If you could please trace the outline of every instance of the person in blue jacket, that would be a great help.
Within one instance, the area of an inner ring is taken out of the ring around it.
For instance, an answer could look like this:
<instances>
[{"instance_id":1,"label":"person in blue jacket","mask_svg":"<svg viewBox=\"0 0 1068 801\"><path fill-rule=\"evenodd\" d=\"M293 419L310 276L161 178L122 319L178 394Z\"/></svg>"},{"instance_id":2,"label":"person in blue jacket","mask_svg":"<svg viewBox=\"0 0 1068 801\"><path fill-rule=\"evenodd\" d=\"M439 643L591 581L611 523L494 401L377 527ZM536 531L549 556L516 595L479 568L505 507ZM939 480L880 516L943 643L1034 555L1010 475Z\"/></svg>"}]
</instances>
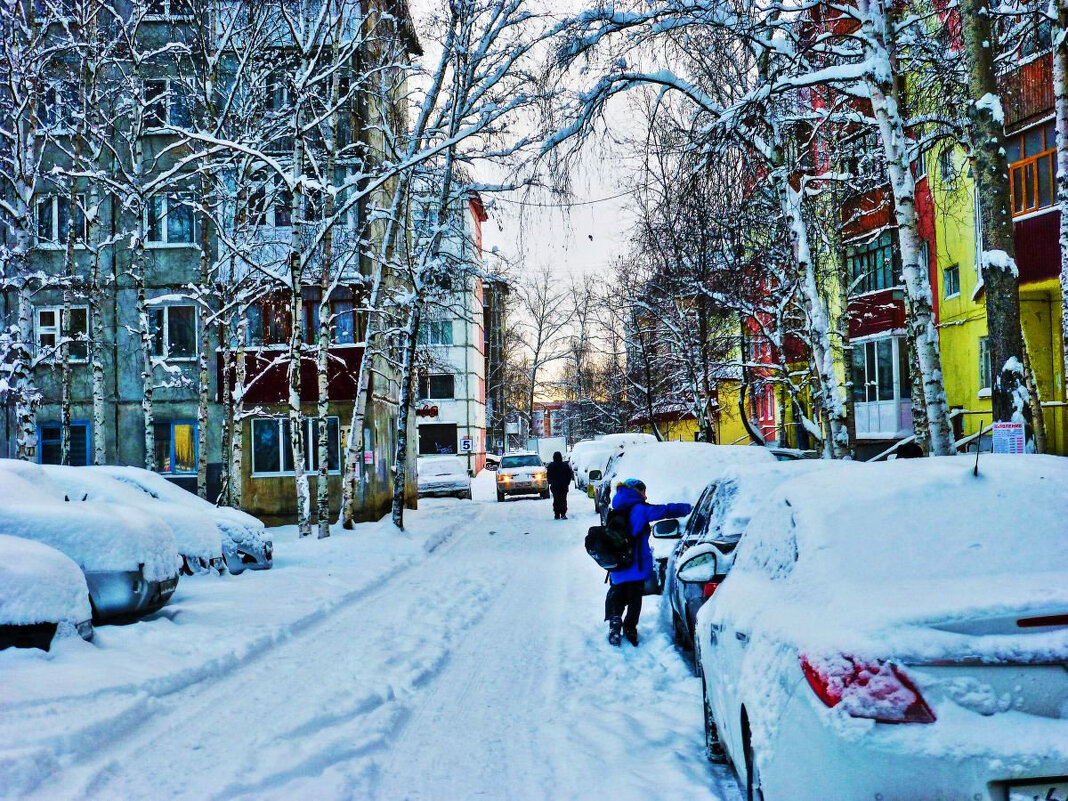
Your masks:
<instances>
[{"instance_id":1,"label":"person in blue jacket","mask_svg":"<svg viewBox=\"0 0 1068 801\"><path fill-rule=\"evenodd\" d=\"M646 580L654 575L655 566L649 542L651 523L659 520L684 516L690 513L692 505L684 503L654 505L647 503L646 486L641 480L630 478L619 483L611 503L611 510L628 514L631 535L634 540L635 558L631 566L610 573L610 584L605 603L605 618L609 625L608 639L611 645L621 645L621 635L625 636L631 644L637 646L639 640L637 630Z\"/></svg>"}]
</instances>

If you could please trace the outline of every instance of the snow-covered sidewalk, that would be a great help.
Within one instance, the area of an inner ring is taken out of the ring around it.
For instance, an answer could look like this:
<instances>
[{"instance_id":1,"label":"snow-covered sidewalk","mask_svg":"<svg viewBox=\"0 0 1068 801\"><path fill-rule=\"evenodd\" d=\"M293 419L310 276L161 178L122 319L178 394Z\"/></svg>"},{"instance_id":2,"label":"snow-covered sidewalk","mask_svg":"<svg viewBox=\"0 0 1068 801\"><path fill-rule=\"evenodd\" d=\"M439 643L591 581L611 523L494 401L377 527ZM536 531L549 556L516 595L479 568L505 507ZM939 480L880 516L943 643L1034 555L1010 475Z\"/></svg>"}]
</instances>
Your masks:
<instances>
[{"instance_id":1,"label":"snow-covered sidewalk","mask_svg":"<svg viewBox=\"0 0 1068 801\"><path fill-rule=\"evenodd\" d=\"M270 572L217 579L183 579L175 598L157 619L124 627L101 627L96 643L64 642L52 653L0 652L0 795L51 798L172 796L182 798L286 797L345 798L738 798L732 778L703 762L699 682L659 630L653 598L642 622L643 646L613 649L604 640L602 575L580 544L593 514L557 524L546 501L425 501L403 537L379 523L323 542L297 541L291 529L276 530L276 568ZM492 475L476 481L476 498L492 497ZM574 493L571 504L587 509L590 502Z\"/></svg>"}]
</instances>

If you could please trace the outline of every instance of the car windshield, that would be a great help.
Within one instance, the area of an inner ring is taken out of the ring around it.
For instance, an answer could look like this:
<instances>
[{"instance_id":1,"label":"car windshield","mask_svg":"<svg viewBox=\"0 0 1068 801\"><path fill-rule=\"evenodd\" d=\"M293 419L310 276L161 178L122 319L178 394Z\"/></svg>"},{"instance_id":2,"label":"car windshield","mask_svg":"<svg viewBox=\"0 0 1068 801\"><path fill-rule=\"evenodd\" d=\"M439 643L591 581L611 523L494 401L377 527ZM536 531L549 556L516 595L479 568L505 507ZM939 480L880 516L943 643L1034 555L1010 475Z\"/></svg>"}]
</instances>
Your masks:
<instances>
[{"instance_id":1,"label":"car windshield","mask_svg":"<svg viewBox=\"0 0 1068 801\"><path fill-rule=\"evenodd\" d=\"M531 453L531 455L506 456L501 459L500 464L500 468L533 467L537 467L542 465L540 457Z\"/></svg>"},{"instance_id":2,"label":"car windshield","mask_svg":"<svg viewBox=\"0 0 1068 801\"><path fill-rule=\"evenodd\" d=\"M418 470L419 474L425 476L438 476L464 474L466 469L462 462L456 459L433 459L419 462Z\"/></svg>"}]
</instances>

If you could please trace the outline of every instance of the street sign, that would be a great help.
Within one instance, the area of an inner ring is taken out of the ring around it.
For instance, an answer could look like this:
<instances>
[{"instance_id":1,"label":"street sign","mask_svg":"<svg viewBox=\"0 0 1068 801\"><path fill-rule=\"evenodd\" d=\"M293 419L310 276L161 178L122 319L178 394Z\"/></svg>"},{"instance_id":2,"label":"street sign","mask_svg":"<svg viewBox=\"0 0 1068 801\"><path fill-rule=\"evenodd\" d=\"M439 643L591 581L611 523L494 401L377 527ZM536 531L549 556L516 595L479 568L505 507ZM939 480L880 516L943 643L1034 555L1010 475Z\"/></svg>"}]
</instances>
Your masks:
<instances>
[{"instance_id":1,"label":"street sign","mask_svg":"<svg viewBox=\"0 0 1068 801\"><path fill-rule=\"evenodd\" d=\"M993 453L1026 454L1026 444L1024 424L1019 422L994 422L992 436Z\"/></svg>"},{"instance_id":2,"label":"street sign","mask_svg":"<svg viewBox=\"0 0 1068 801\"><path fill-rule=\"evenodd\" d=\"M460 443L460 451L463 453L468 453L472 452L473 448L473 442L471 437L466 436L461 438Z\"/></svg>"}]
</instances>

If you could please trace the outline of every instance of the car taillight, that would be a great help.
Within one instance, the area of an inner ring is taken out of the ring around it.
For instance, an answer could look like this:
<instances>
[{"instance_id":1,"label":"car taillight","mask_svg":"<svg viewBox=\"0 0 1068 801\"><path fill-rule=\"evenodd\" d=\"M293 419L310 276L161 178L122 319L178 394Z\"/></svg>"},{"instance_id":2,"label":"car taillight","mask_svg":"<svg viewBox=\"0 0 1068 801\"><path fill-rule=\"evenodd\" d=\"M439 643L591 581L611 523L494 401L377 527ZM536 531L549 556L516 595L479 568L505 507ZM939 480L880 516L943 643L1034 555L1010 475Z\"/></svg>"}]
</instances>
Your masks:
<instances>
[{"instance_id":1,"label":"car taillight","mask_svg":"<svg viewBox=\"0 0 1068 801\"><path fill-rule=\"evenodd\" d=\"M842 704L844 710L853 717L871 719L884 723L933 723L937 719L914 684L897 666L882 660L865 661L848 655L818 659L801 656L801 666L809 685L824 704L832 708Z\"/></svg>"},{"instance_id":2,"label":"car taillight","mask_svg":"<svg viewBox=\"0 0 1068 801\"><path fill-rule=\"evenodd\" d=\"M702 594L703 599L706 600L712 597L720 585L720 581L712 581L704 584Z\"/></svg>"}]
</instances>

